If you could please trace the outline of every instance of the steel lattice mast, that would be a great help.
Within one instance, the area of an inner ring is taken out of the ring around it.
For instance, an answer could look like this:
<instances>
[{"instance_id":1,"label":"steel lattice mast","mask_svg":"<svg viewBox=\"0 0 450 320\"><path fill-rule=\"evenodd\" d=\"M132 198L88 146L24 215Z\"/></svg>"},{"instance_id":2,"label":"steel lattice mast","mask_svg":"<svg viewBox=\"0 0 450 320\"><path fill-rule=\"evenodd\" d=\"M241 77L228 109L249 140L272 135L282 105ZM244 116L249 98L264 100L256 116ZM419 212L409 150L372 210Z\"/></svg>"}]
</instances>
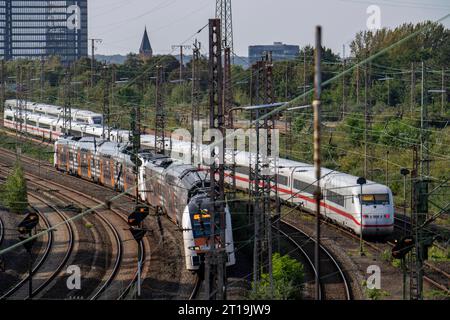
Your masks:
<instances>
[{"instance_id":1,"label":"steel lattice mast","mask_svg":"<svg viewBox=\"0 0 450 320\"><path fill-rule=\"evenodd\" d=\"M232 53L234 52L233 41L233 34L232 15L232 11L231 0L216 0L216 18L221 19L221 29L223 48L230 48Z\"/></svg>"},{"instance_id":2,"label":"steel lattice mast","mask_svg":"<svg viewBox=\"0 0 450 320\"><path fill-rule=\"evenodd\" d=\"M226 246L225 231L226 227L225 218L225 201L224 178L224 160L225 138L218 147L211 149L211 156L210 177L211 181L210 194L210 200L213 207L213 211L211 215L211 236L209 240L209 250L206 255L205 268L205 289L207 299L217 299L221 300L225 298L225 294L224 289L226 285L225 264L226 266ZM222 84L223 79L222 70L222 61L220 19L209 19L209 81L210 129L219 130L224 138L224 124L223 95Z\"/></svg>"},{"instance_id":3,"label":"steel lattice mast","mask_svg":"<svg viewBox=\"0 0 450 320\"><path fill-rule=\"evenodd\" d=\"M164 154L165 152L165 114L163 96L163 66L157 66L156 71L157 72L156 79L156 108L155 131L155 150L157 153Z\"/></svg>"}]
</instances>

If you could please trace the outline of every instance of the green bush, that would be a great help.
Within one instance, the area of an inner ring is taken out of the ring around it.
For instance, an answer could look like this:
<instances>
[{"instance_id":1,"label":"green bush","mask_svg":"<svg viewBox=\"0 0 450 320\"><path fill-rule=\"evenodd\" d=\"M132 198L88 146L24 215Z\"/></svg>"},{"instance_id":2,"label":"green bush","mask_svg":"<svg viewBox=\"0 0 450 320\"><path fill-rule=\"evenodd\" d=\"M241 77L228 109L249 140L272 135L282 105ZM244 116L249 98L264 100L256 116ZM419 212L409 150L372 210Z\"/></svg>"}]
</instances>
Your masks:
<instances>
[{"instance_id":1,"label":"green bush","mask_svg":"<svg viewBox=\"0 0 450 320\"><path fill-rule=\"evenodd\" d=\"M19 214L24 213L28 207L27 190L26 180L25 179L23 170L20 164L17 162L12 172L8 177L5 183L1 188L2 200L3 203L11 212Z\"/></svg>"},{"instance_id":2,"label":"green bush","mask_svg":"<svg viewBox=\"0 0 450 320\"><path fill-rule=\"evenodd\" d=\"M269 274L263 274L259 285L256 291L252 291L251 298L254 299L273 299L277 300L300 299L301 297L301 289L304 278L304 272L303 265L296 260L289 257L288 255L282 256L278 253L275 253L272 258L273 272L273 298L271 295L270 279ZM254 289L254 282L252 286Z\"/></svg>"}]
</instances>

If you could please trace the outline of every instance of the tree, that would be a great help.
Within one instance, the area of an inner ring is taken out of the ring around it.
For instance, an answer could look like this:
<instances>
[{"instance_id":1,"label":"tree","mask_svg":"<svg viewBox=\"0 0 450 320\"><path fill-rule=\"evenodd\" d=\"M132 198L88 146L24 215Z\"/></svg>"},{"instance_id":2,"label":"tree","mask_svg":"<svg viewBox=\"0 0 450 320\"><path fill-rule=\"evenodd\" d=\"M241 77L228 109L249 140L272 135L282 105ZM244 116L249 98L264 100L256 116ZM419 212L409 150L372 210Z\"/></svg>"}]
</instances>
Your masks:
<instances>
[{"instance_id":1,"label":"tree","mask_svg":"<svg viewBox=\"0 0 450 320\"><path fill-rule=\"evenodd\" d=\"M2 187L2 201L5 206L8 207L11 212L15 213L20 214L25 212L28 206L27 191L27 186L22 167L19 162L16 162L15 166L12 172L8 177L5 183Z\"/></svg>"},{"instance_id":2,"label":"tree","mask_svg":"<svg viewBox=\"0 0 450 320\"><path fill-rule=\"evenodd\" d=\"M271 298L279 300L297 299L301 299L301 289L304 279L304 272L303 265L296 260L291 258L287 255L282 256L278 253L274 253L272 258L274 291L273 297L271 297L270 277L268 273L262 274L261 280L257 292L252 295L251 299L269 299Z\"/></svg>"}]
</instances>

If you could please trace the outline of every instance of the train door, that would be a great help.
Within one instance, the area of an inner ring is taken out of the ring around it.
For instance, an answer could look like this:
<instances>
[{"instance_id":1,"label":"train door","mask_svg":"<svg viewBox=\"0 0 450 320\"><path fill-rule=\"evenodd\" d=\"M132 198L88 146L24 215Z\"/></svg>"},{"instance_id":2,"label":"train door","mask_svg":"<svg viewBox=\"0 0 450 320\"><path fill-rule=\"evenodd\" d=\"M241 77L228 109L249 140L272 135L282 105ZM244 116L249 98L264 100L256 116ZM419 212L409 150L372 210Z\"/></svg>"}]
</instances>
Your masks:
<instances>
[{"instance_id":1,"label":"train door","mask_svg":"<svg viewBox=\"0 0 450 320\"><path fill-rule=\"evenodd\" d=\"M109 167L111 175L110 184L111 182L111 187L114 187L115 185L115 178L114 174L115 170L114 171L115 167L115 162L114 160L110 160L110 164Z\"/></svg>"},{"instance_id":2,"label":"train door","mask_svg":"<svg viewBox=\"0 0 450 320\"><path fill-rule=\"evenodd\" d=\"M82 176L82 165L81 150L78 150L76 157L77 155L77 171L79 176Z\"/></svg>"},{"instance_id":3,"label":"train door","mask_svg":"<svg viewBox=\"0 0 450 320\"><path fill-rule=\"evenodd\" d=\"M126 191L128 186L127 181L128 171L127 173L126 166L122 164L121 169L122 167L122 181L123 191Z\"/></svg>"},{"instance_id":4,"label":"train door","mask_svg":"<svg viewBox=\"0 0 450 320\"><path fill-rule=\"evenodd\" d=\"M110 164L110 160L107 158L103 158L102 164L103 163L102 169L103 171L103 183L105 186L109 186L111 178Z\"/></svg>"},{"instance_id":5,"label":"train door","mask_svg":"<svg viewBox=\"0 0 450 320\"><path fill-rule=\"evenodd\" d=\"M56 153L57 151L56 158L56 165L57 169L61 169L62 165L60 164L63 162L61 162L63 154L63 150L61 146L62 145L57 145Z\"/></svg>"},{"instance_id":6,"label":"train door","mask_svg":"<svg viewBox=\"0 0 450 320\"><path fill-rule=\"evenodd\" d=\"M66 164L66 171L69 172L70 166L70 153L69 148L70 147L66 146L63 148L65 149L64 152L66 156L65 162Z\"/></svg>"},{"instance_id":7,"label":"train door","mask_svg":"<svg viewBox=\"0 0 450 320\"><path fill-rule=\"evenodd\" d=\"M88 169L87 167L88 172L87 172L89 180L90 179L92 179L92 171L91 160L91 156L90 152L87 152L87 163Z\"/></svg>"},{"instance_id":8,"label":"train door","mask_svg":"<svg viewBox=\"0 0 450 320\"><path fill-rule=\"evenodd\" d=\"M88 178L88 173L89 169L88 164L88 153L89 152L81 150L83 151L80 151L80 155L81 161L80 165L81 169L81 177L86 178Z\"/></svg>"},{"instance_id":9,"label":"train door","mask_svg":"<svg viewBox=\"0 0 450 320\"><path fill-rule=\"evenodd\" d=\"M99 173L98 173L100 184L104 185L104 176L103 163L103 159L101 158L98 159L99 167Z\"/></svg>"}]
</instances>

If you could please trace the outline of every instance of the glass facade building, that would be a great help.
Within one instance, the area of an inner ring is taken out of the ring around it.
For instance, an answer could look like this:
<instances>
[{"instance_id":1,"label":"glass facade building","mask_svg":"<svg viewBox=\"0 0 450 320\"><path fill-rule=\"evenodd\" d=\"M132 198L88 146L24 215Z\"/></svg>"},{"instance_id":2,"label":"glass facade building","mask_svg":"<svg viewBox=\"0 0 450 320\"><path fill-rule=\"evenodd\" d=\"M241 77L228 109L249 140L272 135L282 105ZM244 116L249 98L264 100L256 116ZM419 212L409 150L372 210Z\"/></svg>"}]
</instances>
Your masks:
<instances>
[{"instance_id":1,"label":"glass facade building","mask_svg":"<svg viewBox=\"0 0 450 320\"><path fill-rule=\"evenodd\" d=\"M296 58L299 54L300 49L298 45L290 45L284 44L280 42L276 42L272 45L259 45L249 46L249 61L250 65L254 64L256 61L261 60L261 57L267 52L271 51L273 60L274 61L291 60Z\"/></svg>"},{"instance_id":2,"label":"glass facade building","mask_svg":"<svg viewBox=\"0 0 450 320\"><path fill-rule=\"evenodd\" d=\"M39 59L51 56L59 56L64 63L68 63L88 55L87 12L87 0L0 0L0 57L6 60L19 59Z\"/></svg>"}]
</instances>

